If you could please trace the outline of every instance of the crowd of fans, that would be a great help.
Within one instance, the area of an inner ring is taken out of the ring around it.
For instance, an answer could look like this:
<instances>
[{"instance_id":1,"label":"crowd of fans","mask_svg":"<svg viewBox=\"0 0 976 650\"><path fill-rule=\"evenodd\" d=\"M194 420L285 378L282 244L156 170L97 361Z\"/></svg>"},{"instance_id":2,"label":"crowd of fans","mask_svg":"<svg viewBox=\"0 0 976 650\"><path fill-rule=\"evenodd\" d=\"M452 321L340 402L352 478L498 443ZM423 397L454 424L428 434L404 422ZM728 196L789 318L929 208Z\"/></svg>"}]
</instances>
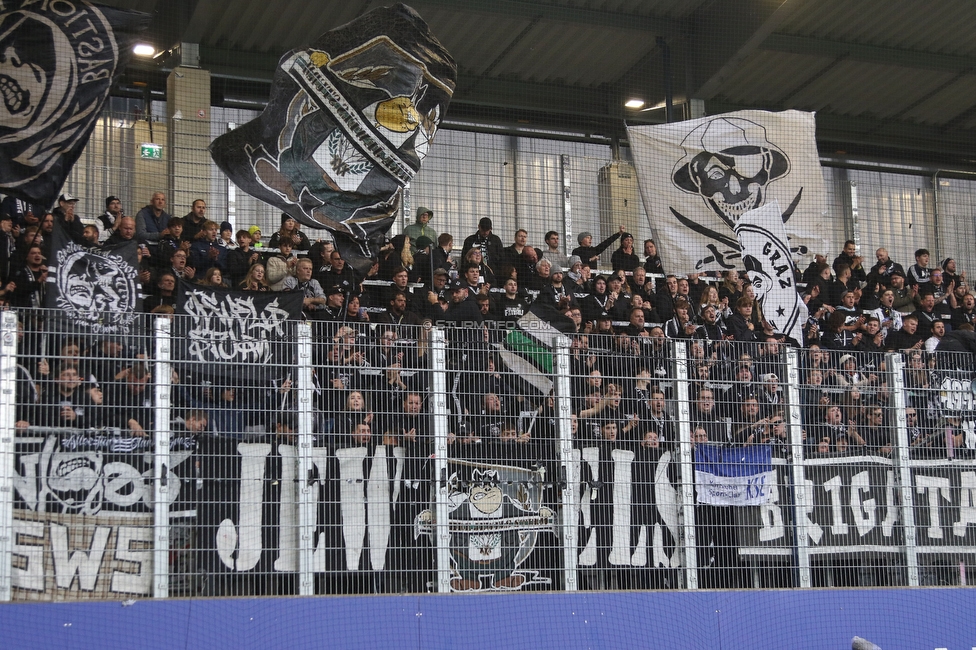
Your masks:
<instances>
[{"instance_id":1,"label":"crowd of fans","mask_svg":"<svg viewBox=\"0 0 976 650\"><path fill-rule=\"evenodd\" d=\"M447 332L452 456L472 460L504 460L558 475L556 412L552 395L504 356L519 321L531 315L571 339L572 431L580 443L625 445L658 453L677 444L673 356L668 341L688 342L693 442L732 445L770 444L781 458L791 453L786 422L784 348L801 347L800 401L805 455L890 454L895 444L893 408L884 351L906 351L909 442L918 453L972 448L959 419L939 407L934 372L940 369L972 370L968 354L940 363L942 351L971 352L976 302L963 272L951 258L931 266L929 251L920 248L907 271L881 248L869 269L850 240L830 265L822 254L802 273L800 285L809 316L800 342L773 331L744 273L665 275L654 241L645 240L641 257L625 227L599 243L585 231L567 256L555 231L547 232L543 248L530 245L526 230L517 230L508 246L494 233L491 219L483 217L456 255L453 236L432 227L433 210L418 208L415 222L385 245L364 275L351 267L329 241L311 241L287 214L265 246L258 226L234 233L229 223L207 220L205 201L197 200L184 218L168 215L164 193L159 192L133 217L125 216L117 197L106 198L106 212L86 225L74 211L77 198L63 194L52 212L6 198L0 207L0 224L7 246L0 246L0 299L23 312L24 336L17 397L19 427L115 428L138 437L155 430L149 340L61 335L44 327L36 309L44 305L46 266L55 219L74 241L109 249L134 239L140 244L140 271L146 313L174 313L179 282L247 291L302 291L304 316L314 324L314 430L318 445L396 444L406 449L408 480L429 481L432 448L427 361L429 324L444 326ZM175 430L242 439L295 438L299 397L292 368L266 369L259 380L190 364L174 366ZM546 349L521 355L545 366ZM610 250L610 271L602 272L601 258Z\"/></svg>"},{"instance_id":2,"label":"crowd of fans","mask_svg":"<svg viewBox=\"0 0 976 650\"><path fill-rule=\"evenodd\" d=\"M316 340L332 343L320 346L315 363L370 368L370 382L352 379L358 373L324 371L318 381L327 388L359 389L369 383L425 394L428 386L409 384L425 352L424 324L446 325L460 370L478 370L475 383L497 377L503 365L496 352L529 311L572 339L574 415L585 438L599 440L604 423L623 413L646 421L652 392L673 399L667 340L689 340L698 439L732 444L784 439L775 425L782 416L783 347L804 346L804 415L811 450L823 453L862 447L891 450L890 425L882 431L864 415L887 404L883 351L905 350L913 388L933 388L924 372L936 368L935 349L971 352L976 302L963 272L950 258L931 268L929 251L920 248L907 271L882 248L876 251L876 263L868 269L850 240L830 266L820 254L801 275L802 298L810 313L800 342L773 331L744 273L664 275L654 240L644 241L643 260L635 253L633 236L623 229L597 244L590 233L582 232L571 255L564 254L557 231L546 232L544 249L530 246L526 230L517 230L508 247L494 234L492 220L484 217L456 255L453 236L431 226L433 210L418 208L415 221L381 250L366 274L358 273L327 240L312 243L288 214L265 247L257 225L233 234L229 224L207 220L205 202L197 199L183 218L168 215L164 193L157 192L135 217L125 216L118 197L107 197L105 213L86 225L74 211L77 198L63 194L53 212L7 198L0 207L0 229L7 237L0 273L3 301L16 308L43 307L54 220L77 242L109 249L134 239L140 244L140 271L147 312L173 313L179 281L249 291L303 291L303 314L317 324ZM127 407L149 375L142 364L126 364L121 342L73 340L65 356L120 359L116 364L99 361L72 378L69 371L58 391L33 391L40 396L77 391L88 379L104 387L124 374L131 387L109 401ZM463 375L455 387L459 431L481 430L462 416L495 412L503 419L488 426L496 434L520 411L528 409L521 385L479 386ZM674 430L656 431L620 418L617 435L674 442ZM98 409L87 408L87 422L148 431L141 418L95 417ZM270 396L244 400L244 395L188 396L186 406L203 407L208 399L248 402L261 412ZM913 404L923 430L941 429L940 412L919 400ZM56 351L39 352L35 318L28 312L23 319L30 351L44 361ZM42 408L24 420L51 425L81 422ZM226 434L240 435L242 426L271 431L275 425L219 416L237 422ZM47 366L30 369L35 376L61 381L62 362L53 376ZM380 392L383 410L396 411L402 399ZM346 397L340 393L325 400L323 412L340 408ZM615 245L609 273L598 272L601 256ZM920 434L913 443L933 445L935 436ZM254 387L234 386L229 392L252 393Z\"/></svg>"}]
</instances>

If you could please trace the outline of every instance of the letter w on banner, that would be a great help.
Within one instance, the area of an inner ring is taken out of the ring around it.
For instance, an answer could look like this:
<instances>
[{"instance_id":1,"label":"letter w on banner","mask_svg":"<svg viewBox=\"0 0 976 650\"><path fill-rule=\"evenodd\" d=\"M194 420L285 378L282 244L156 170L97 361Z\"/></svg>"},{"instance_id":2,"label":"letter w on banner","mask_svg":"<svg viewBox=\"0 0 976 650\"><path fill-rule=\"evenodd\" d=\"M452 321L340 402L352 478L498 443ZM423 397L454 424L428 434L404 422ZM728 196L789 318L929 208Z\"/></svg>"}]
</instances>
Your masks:
<instances>
[{"instance_id":1,"label":"letter w on banner","mask_svg":"<svg viewBox=\"0 0 976 650\"><path fill-rule=\"evenodd\" d=\"M824 185L816 146L814 113L793 112L743 111L664 125L628 127L643 203L666 270L676 274L744 268L755 286L764 314L776 331L798 340L807 312L795 295L794 277L795 259L824 248L824 240L814 235L820 228L825 210Z\"/></svg>"},{"instance_id":2,"label":"letter w on banner","mask_svg":"<svg viewBox=\"0 0 976 650\"><path fill-rule=\"evenodd\" d=\"M771 449L770 445L755 445L747 447L727 447L716 445L702 444L695 447L695 482L697 490L697 501L703 504L723 506L747 506L767 504L773 501L776 484L776 473L772 466Z\"/></svg>"}]
</instances>

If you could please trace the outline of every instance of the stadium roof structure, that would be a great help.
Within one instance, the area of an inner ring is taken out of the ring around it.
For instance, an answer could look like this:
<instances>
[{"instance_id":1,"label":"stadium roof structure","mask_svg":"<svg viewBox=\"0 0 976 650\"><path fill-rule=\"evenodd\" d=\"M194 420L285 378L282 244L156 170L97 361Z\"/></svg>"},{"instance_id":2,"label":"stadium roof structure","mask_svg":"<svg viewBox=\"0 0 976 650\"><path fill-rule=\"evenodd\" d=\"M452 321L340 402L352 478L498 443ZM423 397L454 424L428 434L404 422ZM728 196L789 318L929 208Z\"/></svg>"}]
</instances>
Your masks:
<instances>
[{"instance_id":1,"label":"stadium roof structure","mask_svg":"<svg viewBox=\"0 0 976 650\"><path fill-rule=\"evenodd\" d=\"M821 153L915 161L976 169L976 4L968 0L712 0L410 0L459 64L458 85L445 127L537 129L561 136L619 142L626 139L624 123L664 123L667 97L672 97L673 119L745 108L816 110ZM165 77L177 63L195 63L212 72L212 100L216 106L259 107L266 101L271 75L281 55L386 2L369 0L102 0L103 4L151 12L155 20L144 37L164 54L131 66L118 92L132 95L147 87L156 97L165 94ZM629 98L643 101L641 108L626 108Z\"/></svg>"}]
</instances>

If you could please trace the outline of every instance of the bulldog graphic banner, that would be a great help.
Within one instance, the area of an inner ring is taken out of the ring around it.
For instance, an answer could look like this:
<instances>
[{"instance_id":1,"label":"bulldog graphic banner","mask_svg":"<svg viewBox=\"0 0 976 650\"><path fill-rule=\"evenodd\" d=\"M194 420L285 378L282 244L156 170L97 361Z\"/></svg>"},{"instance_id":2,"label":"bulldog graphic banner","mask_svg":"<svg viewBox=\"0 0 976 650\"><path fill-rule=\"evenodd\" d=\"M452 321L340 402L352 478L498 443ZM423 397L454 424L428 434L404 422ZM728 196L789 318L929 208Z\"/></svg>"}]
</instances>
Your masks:
<instances>
[{"instance_id":1,"label":"bulldog graphic banner","mask_svg":"<svg viewBox=\"0 0 976 650\"><path fill-rule=\"evenodd\" d=\"M816 145L814 113L797 112L742 111L677 123L627 128L644 205L666 271L678 274L729 269L752 269L759 262L768 276L768 265L793 264L794 259L825 249L823 240L815 235L825 212L824 184ZM767 247L753 236L757 230L763 230L771 251L791 251L793 259L786 256L771 260L761 252ZM749 222L750 241L744 242L740 227L740 222ZM755 215L751 212L777 205L775 216L767 209ZM758 246L759 256L752 252Z\"/></svg>"},{"instance_id":2,"label":"bulldog graphic banner","mask_svg":"<svg viewBox=\"0 0 976 650\"><path fill-rule=\"evenodd\" d=\"M307 226L330 230L343 257L364 271L376 244L389 229L400 206L402 189L420 169L455 88L456 64L416 12L403 4L377 9L325 34L309 47L284 54L274 75L270 100L262 115L240 128L215 140L209 149L215 162L238 187L255 197L277 207Z\"/></svg>"},{"instance_id":3,"label":"bulldog graphic banner","mask_svg":"<svg viewBox=\"0 0 976 650\"><path fill-rule=\"evenodd\" d=\"M149 15L95 6L83 1L38 2L34 0L0 2L0 192L47 207L54 203L66 178L87 142L115 79L121 70L135 36L148 25Z\"/></svg>"}]
</instances>

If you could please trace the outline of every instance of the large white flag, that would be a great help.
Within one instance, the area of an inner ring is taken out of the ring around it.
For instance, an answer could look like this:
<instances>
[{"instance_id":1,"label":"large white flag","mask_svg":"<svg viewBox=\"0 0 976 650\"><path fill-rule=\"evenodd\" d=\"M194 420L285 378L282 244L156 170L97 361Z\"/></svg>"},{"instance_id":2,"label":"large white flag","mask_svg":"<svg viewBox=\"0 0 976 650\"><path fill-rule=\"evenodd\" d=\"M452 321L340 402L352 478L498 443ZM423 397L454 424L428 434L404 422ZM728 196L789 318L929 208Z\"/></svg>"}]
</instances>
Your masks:
<instances>
[{"instance_id":1,"label":"large white flag","mask_svg":"<svg viewBox=\"0 0 976 650\"><path fill-rule=\"evenodd\" d=\"M795 259L826 249L817 233L825 213L824 184L816 145L814 113L795 111L778 112L742 111L670 124L628 127L642 197L665 269L676 274L745 267L736 226L746 213L777 200ZM771 233L783 229L770 227Z\"/></svg>"},{"instance_id":2,"label":"large white flag","mask_svg":"<svg viewBox=\"0 0 976 650\"><path fill-rule=\"evenodd\" d=\"M799 330L806 316L802 303L795 299L794 271L797 261L825 248L825 241L817 234L825 217L824 183L816 145L814 114L803 112L742 111L677 123L627 128L645 209L665 269L674 274L731 269L747 270L763 306L763 313L777 331L799 339Z\"/></svg>"}]
</instances>

